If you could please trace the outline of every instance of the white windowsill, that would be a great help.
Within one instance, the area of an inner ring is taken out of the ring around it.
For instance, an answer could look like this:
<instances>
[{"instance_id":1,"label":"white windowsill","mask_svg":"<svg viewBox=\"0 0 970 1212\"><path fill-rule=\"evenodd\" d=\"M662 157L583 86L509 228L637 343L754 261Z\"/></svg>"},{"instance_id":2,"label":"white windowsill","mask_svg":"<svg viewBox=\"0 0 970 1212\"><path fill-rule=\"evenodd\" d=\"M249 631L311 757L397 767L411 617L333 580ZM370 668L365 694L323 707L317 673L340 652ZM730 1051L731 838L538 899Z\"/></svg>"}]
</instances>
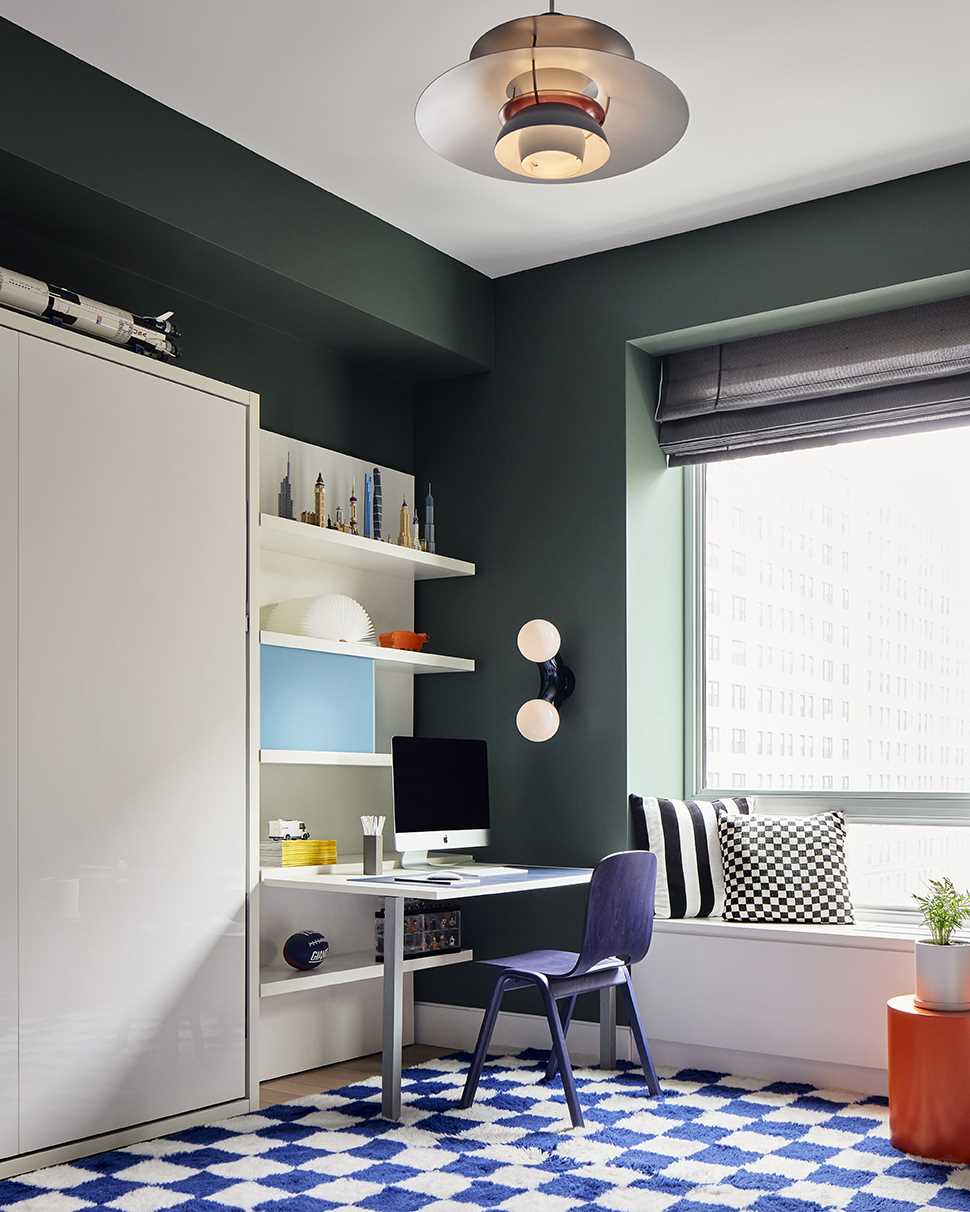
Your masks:
<instances>
[{"instance_id":1,"label":"white windowsill","mask_svg":"<svg viewBox=\"0 0 970 1212\"><path fill-rule=\"evenodd\" d=\"M850 925L825 925L728 922L718 918L654 919L654 928L657 933L761 941L855 948L884 951L912 951L915 939L926 936L924 929L900 923L865 921Z\"/></svg>"}]
</instances>

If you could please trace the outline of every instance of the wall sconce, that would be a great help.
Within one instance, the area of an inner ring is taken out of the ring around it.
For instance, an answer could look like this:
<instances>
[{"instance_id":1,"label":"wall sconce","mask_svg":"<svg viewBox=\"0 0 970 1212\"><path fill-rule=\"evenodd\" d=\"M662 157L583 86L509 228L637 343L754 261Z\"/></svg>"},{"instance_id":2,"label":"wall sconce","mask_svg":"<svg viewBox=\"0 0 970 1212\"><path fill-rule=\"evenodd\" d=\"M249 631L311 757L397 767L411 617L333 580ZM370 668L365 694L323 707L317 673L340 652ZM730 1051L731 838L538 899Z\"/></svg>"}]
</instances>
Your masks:
<instances>
[{"instance_id":1,"label":"wall sconce","mask_svg":"<svg viewBox=\"0 0 970 1212\"><path fill-rule=\"evenodd\" d=\"M534 742L542 742L551 739L558 731L560 720L559 707L572 693L575 687L575 675L559 655L561 639L558 629L547 620L535 619L526 623L520 628L517 639L518 650L527 660L535 662L538 666L540 681L538 696L524 703L517 712L516 726L523 737Z\"/></svg>"}]
</instances>

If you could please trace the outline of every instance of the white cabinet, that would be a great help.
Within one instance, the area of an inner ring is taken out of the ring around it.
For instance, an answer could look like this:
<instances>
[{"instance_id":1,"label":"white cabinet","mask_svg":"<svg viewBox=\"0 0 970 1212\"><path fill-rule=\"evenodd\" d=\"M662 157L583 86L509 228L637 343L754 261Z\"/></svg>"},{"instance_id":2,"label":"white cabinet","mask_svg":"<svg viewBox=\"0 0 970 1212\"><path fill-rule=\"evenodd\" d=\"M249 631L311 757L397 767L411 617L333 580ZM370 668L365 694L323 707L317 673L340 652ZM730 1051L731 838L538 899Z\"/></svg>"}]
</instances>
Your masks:
<instances>
[{"instance_id":1,"label":"white cabinet","mask_svg":"<svg viewBox=\"0 0 970 1212\"><path fill-rule=\"evenodd\" d=\"M18 521L18 335L0 328L0 563L6 572L0 578L0 1158L18 1151L18 993L16 980L18 957L17 835L18 831L17 788L18 755L17 658L18 588L17 576Z\"/></svg>"},{"instance_id":2,"label":"white cabinet","mask_svg":"<svg viewBox=\"0 0 970 1212\"><path fill-rule=\"evenodd\" d=\"M4 784L0 876L0 1153L25 1152L246 1097L246 927L248 793L248 419L246 402L193 386L191 376L161 374L34 336L0 331L0 382L8 367L10 339L19 344L19 763L19 792ZM17 963L8 923L19 915L19 1138L11 1150L10 1041L17 1038L9 1001ZM0 468L0 543L7 568L10 544L10 469ZM10 392L0 390L3 459L9 461ZM9 841L19 828L19 904L7 906L15 876ZM8 677L2 678L0 745L9 743ZM5 580L0 617L6 637L11 625Z\"/></svg>"}]
</instances>

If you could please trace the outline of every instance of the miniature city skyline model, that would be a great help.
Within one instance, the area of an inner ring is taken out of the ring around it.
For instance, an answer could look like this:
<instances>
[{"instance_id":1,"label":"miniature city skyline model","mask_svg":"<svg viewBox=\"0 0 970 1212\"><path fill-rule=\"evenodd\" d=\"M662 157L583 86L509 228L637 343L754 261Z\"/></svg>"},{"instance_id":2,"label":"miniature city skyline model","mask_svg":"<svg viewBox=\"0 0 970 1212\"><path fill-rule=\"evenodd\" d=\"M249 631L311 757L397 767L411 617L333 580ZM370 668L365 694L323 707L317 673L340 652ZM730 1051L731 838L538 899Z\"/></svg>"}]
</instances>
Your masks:
<instances>
[{"instance_id":1,"label":"miniature city skyline model","mask_svg":"<svg viewBox=\"0 0 970 1212\"><path fill-rule=\"evenodd\" d=\"M399 532L396 540L383 535L382 500L383 496L381 468L374 466L373 475L364 472L363 520L360 516L356 477L352 480L347 522L342 505L336 505L335 519L328 514L326 486L322 472L318 472L314 487L313 509L300 511L301 523L395 544L408 549L436 553L435 538L434 505L430 480L424 502L424 540L420 536L420 526L417 510L412 511L406 499L402 499ZM291 456L288 451L286 473L280 482L277 504L279 517L294 521Z\"/></svg>"},{"instance_id":2,"label":"miniature city skyline model","mask_svg":"<svg viewBox=\"0 0 970 1212\"><path fill-rule=\"evenodd\" d=\"M431 483L429 480L424 506L424 523L425 531L424 550L432 554L436 553L435 541L434 502L431 489Z\"/></svg>"},{"instance_id":3,"label":"miniature city skyline model","mask_svg":"<svg viewBox=\"0 0 970 1212\"><path fill-rule=\"evenodd\" d=\"M288 452L286 473L281 481L278 496L278 516L290 520L294 520L293 508L292 485L290 475L290 456Z\"/></svg>"}]
</instances>

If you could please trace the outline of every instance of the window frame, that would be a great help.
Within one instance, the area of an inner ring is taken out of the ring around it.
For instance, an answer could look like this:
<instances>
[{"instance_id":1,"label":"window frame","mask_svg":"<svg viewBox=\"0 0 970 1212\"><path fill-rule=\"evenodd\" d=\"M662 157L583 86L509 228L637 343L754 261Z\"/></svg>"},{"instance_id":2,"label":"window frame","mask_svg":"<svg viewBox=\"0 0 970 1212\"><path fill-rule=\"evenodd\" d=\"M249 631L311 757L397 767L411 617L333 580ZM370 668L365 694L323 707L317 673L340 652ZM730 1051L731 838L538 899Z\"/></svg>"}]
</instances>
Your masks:
<instances>
[{"instance_id":1,"label":"window frame","mask_svg":"<svg viewBox=\"0 0 970 1212\"><path fill-rule=\"evenodd\" d=\"M684 683L685 791L689 798L711 799L742 794L756 799L758 811L801 816L834 809L861 823L889 823L970 826L970 796L959 793L813 791L811 795L797 790L716 787L706 785L704 775L706 720L705 586L704 577L706 468L702 465L684 467Z\"/></svg>"}]
</instances>

